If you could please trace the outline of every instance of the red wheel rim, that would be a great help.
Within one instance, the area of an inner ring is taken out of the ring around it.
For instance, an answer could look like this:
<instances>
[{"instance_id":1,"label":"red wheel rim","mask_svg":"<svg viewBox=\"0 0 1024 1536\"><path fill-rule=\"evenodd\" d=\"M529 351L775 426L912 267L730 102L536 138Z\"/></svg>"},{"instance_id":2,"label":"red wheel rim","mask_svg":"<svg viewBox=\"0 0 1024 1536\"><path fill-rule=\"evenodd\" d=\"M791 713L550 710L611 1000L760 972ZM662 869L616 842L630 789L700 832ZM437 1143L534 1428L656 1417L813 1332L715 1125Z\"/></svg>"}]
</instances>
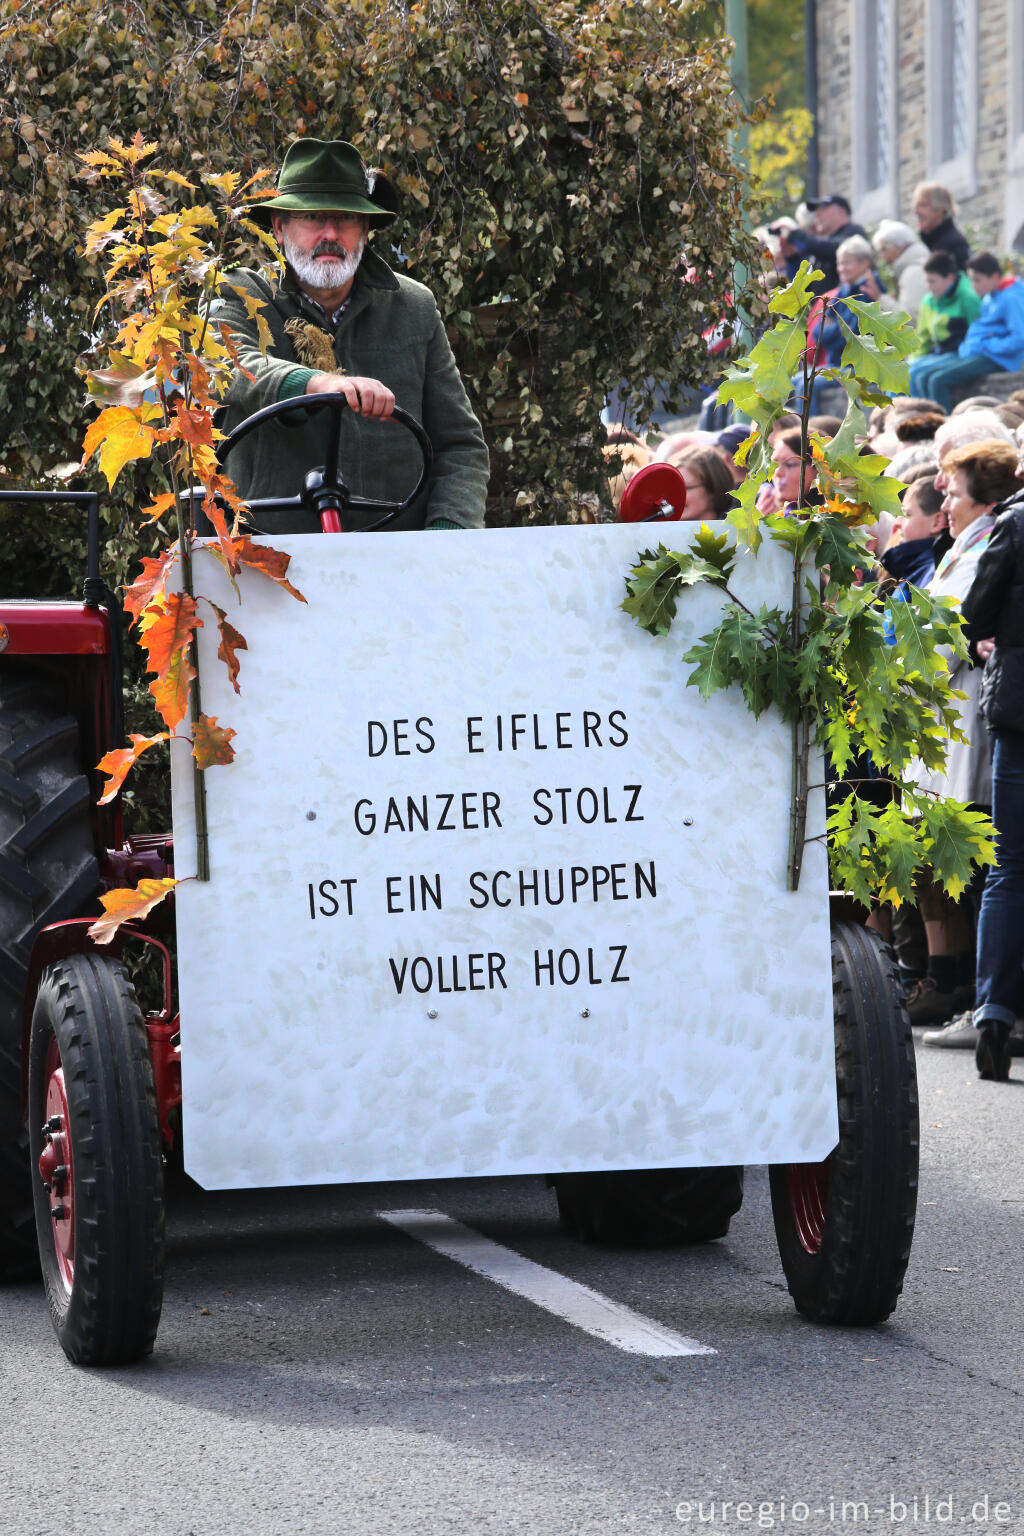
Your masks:
<instances>
[{"instance_id":1,"label":"red wheel rim","mask_svg":"<svg viewBox=\"0 0 1024 1536\"><path fill-rule=\"evenodd\" d=\"M787 1165L787 1177L790 1206L797 1235L802 1247L811 1255L817 1254L820 1249L824 1231L827 1208L828 1186L828 1161L816 1164Z\"/></svg>"},{"instance_id":2,"label":"red wheel rim","mask_svg":"<svg viewBox=\"0 0 1024 1536\"><path fill-rule=\"evenodd\" d=\"M74 1178L70 1124L63 1067L56 1041L52 1036L46 1049L43 1145L39 1160L39 1174L48 1191L47 1197L50 1209L51 1229L59 1274L66 1290L70 1294L74 1278Z\"/></svg>"}]
</instances>

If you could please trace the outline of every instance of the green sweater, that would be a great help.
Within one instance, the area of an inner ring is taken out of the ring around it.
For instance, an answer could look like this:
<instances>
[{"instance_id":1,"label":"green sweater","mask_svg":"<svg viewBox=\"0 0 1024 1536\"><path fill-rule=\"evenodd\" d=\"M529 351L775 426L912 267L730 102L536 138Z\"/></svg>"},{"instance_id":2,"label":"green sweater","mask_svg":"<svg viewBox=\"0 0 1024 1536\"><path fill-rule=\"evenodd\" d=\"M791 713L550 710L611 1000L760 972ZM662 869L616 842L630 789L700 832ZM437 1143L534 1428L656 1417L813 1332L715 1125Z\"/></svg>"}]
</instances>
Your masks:
<instances>
[{"instance_id":1,"label":"green sweater","mask_svg":"<svg viewBox=\"0 0 1024 1536\"><path fill-rule=\"evenodd\" d=\"M938 297L929 292L923 297L917 325L919 341L917 354L955 353L969 326L979 314L980 301L967 275L961 272L948 292Z\"/></svg>"},{"instance_id":2,"label":"green sweater","mask_svg":"<svg viewBox=\"0 0 1024 1536\"><path fill-rule=\"evenodd\" d=\"M325 314L302 293L290 271L276 288L249 270L231 274L232 284L264 302L259 313L271 330L266 355L260 349L256 319L250 317L242 297L226 289L215 320L229 324L240 353L241 371L237 372L226 396L222 429L229 432L251 413L282 398L301 396L313 371L300 364L284 325L292 318L314 323L332 339L339 372L379 379L395 392L397 404L422 423L434 449L434 462L424 495L391 528L413 528L428 525L482 526L488 478L488 456L481 427L471 408L434 300L426 286L393 272L379 256L366 249L348 303L335 329ZM325 465L327 433L334 413L324 410L271 421L242 441L226 460L225 469L247 497L292 496L301 489L307 469ZM353 495L377 500L402 501L417 481L422 460L418 446L409 432L394 422L366 420L347 410L342 413L339 460L343 479ZM258 514L258 526L268 534L320 531L316 515L294 512ZM356 528L362 520L353 515L345 523Z\"/></svg>"}]
</instances>

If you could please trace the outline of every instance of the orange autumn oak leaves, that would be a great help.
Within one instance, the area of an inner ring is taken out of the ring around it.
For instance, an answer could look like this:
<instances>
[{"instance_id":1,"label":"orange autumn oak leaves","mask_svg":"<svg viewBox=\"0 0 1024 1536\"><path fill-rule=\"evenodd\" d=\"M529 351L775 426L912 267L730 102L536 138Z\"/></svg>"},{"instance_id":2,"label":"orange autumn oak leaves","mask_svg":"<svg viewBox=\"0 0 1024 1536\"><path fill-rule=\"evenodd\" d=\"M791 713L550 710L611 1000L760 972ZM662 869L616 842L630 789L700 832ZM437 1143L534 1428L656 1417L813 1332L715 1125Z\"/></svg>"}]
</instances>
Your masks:
<instances>
[{"instance_id":1,"label":"orange autumn oak leaves","mask_svg":"<svg viewBox=\"0 0 1024 1536\"><path fill-rule=\"evenodd\" d=\"M245 638L218 605L194 590L193 562L212 554L233 581L244 566L265 576L300 601L306 600L287 578L290 556L254 542L238 528L244 505L234 484L219 471L214 415L239 359L229 331L211 320L219 291L232 287L229 268L266 236L247 215L247 207L263 195L259 175L245 182L236 174L201 177L220 209L198 202L173 210L159 184L168 182L195 195L200 189L175 172L161 172L148 164L157 147L138 136L128 145L111 138L107 150L81 155L87 180L122 182L122 204L89 226L85 251L107 262L104 297L96 309L120 316L109 350L109 367L88 374L90 393L103 408L84 436L83 463L95 457L112 491L125 465L156 456L164 465L171 488L140 510L140 519L153 525L173 516L177 534L157 558L149 556L125 594L125 606L146 656L149 688L164 729L154 735L132 733L129 746L109 751L97 766L105 776L101 805L117 797L129 772L144 754L175 736L191 711L191 744L196 773L233 761L235 730L202 712L196 634L211 617L219 633L218 653L236 693ZM123 922L142 919L175 888L175 879L143 879L136 890L116 889L101 897L105 915L89 929L95 943L109 943ZM190 489L202 486L202 506L217 535L209 544L197 539Z\"/></svg>"},{"instance_id":2,"label":"orange autumn oak leaves","mask_svg":"<svg viewBox=\"0 0 1024 1536\"><path fill-rule=\"evenodd\" d=\"M104 916L96 921L89 929L89 934L97 944L108 944L113 940L119 929L125 922L142 920L151 910L171 893L177 883L173 877L151 878L141 878L137 889L119 888L106 893L101 899L104 909Z\"/></svg>"}]
</instances>

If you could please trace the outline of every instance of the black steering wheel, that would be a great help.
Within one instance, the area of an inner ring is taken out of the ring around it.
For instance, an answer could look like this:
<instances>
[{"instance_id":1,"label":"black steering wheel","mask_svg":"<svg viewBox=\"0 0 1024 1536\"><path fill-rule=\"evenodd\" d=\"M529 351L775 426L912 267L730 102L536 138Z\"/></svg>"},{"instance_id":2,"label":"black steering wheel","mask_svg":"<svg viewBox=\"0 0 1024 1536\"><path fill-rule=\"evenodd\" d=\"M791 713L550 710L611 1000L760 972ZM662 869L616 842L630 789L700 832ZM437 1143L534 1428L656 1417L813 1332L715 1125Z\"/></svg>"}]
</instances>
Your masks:
<instances>
[{"instance_id":1,"label":"black steering wheel","mask_svg":"<svg viewBox=\"0 0 1024 1536\"><path fill-rule=\"evenodd\" d=\"M338 467L342 413L349 408L344 393L331 392L298 396L273 403L248 417L223 439L217 453L217 466L223 468L226 459L239 442L270 420L292 413L327 409L331 412L325 465L307 472L302 492L290 497L257 498L247 502L250 513L304 509L324 519L324 513L382 514L376 521L360 526L360 533L380 528L410 507L423 490L433 461L432 446L422 426L408 413L396 406L391 418L412 434L418 444L422 459L420 476L413 490L400 502L374 500L351 495Z\"/></svg>"}]
</instances>

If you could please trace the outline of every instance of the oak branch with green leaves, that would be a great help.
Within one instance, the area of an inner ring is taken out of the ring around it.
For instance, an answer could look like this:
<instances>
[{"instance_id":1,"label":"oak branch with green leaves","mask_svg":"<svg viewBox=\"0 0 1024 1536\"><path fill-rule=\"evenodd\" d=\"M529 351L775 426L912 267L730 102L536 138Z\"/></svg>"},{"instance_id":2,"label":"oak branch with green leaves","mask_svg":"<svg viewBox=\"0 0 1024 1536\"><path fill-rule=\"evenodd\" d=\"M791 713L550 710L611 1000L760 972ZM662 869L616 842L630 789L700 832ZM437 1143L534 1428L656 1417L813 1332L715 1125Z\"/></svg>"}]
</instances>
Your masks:
<instances>
[{"instance_id":1,"label":"oak branch with green leaves","mask_svg":"<svg viewBox=\"0 0 1024 1536\"><path fill-rule=\"evenodd\" d=\"M874 561L868 550L868 531L883 511L898 513L901 483L886 475L887 460L858 452L857 438L867 426L864 408L907 390L907 357L916 342L908 317L853 298L844 301L857 318L856 333L837 315L847 341L838 368L818 368L809 341L815 273L805 263L792 284L772 297L770 312L776 322L732 370L718 392L751 419L751 434L741 448L749 470L724 534L702 525L689 549L644 551L627 578L626 612L653 635L667 635L687 588L704 581L720 589L725 599L720 624L683 654L702 697L737 685L755 717L775 707L792 728L792 793L788 885L797 888L804 846L812 746L824 749L833 768L826 827L832 880L867 906L873 899L898 905L914 896L915 881L925 870L956 900L977 866L995 862L994 828L986 815L917 787L911 771L916 759L929 769L942 768L949 741L962 741L948 660L967 655L959 611L952 600L911 587L883 598L870 574ZM815 463L821 502L761 517L754 502L772 471L768 433L786 407L798 372L805 378L801 460ZM792 561L792 607L751 610L732 591L729 580L739 557L756 554L765 539L784 547ZM830 441L808 429L810 384L821 375L841 385L849 399L841 429ZM882 806L857 794L869 760L878 779L891 785L892 799Z\"/></svg>"}]
</instances>

